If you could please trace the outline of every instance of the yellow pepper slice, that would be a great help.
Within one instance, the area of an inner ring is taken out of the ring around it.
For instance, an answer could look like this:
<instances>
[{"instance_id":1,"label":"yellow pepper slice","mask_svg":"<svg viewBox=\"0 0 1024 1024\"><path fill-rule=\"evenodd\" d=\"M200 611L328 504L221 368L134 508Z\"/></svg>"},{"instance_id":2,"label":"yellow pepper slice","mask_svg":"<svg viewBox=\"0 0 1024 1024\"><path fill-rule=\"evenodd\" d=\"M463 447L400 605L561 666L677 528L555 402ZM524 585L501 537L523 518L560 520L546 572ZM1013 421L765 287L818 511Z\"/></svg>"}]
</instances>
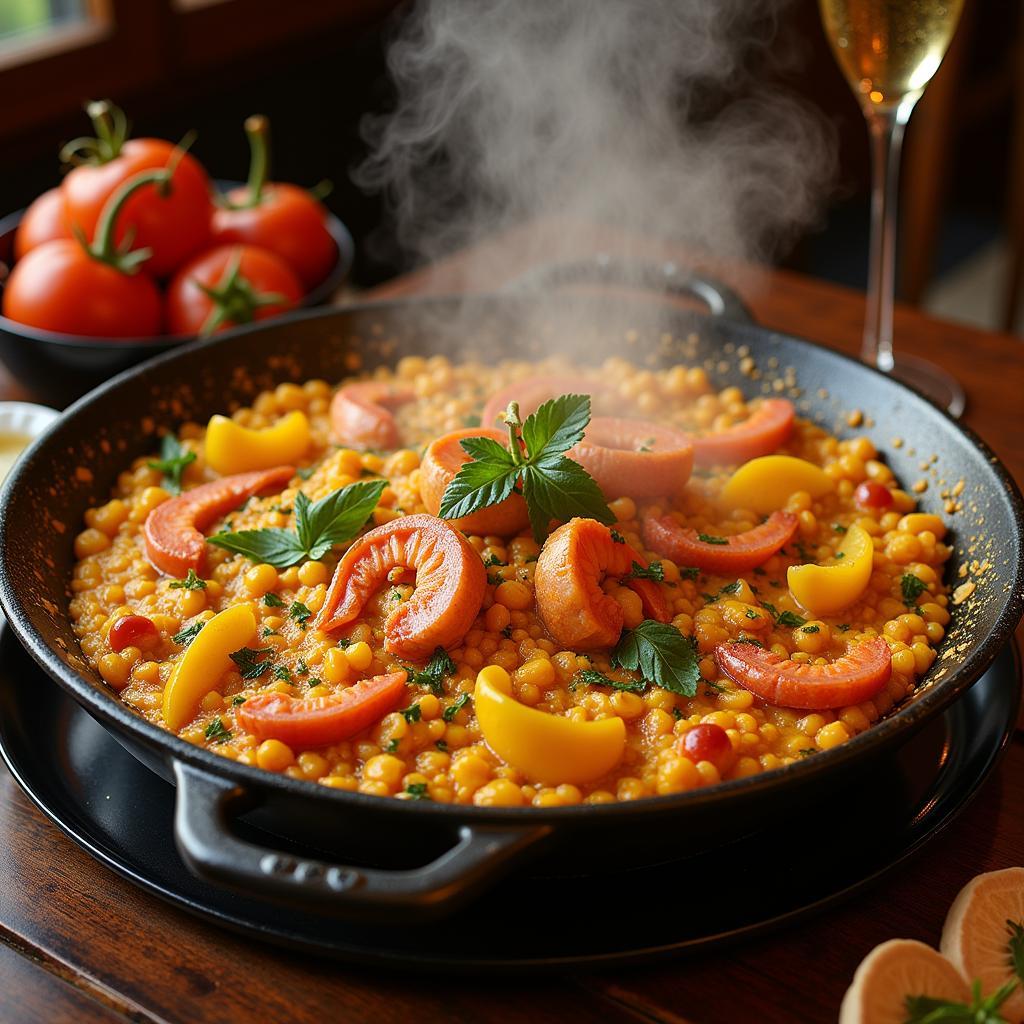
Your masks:
<instances>
[{"instance_id":1,"label":"yellow pepper slice","mask_svg":"<svg viewBox=\"0 0 1024 1024\"><path fill-rule=\"evenodd\" d=\"M625 747L626 731L623 721L618 717L582 722L540 711L521 704L511 696L511 681L507 672L497 666L487 666L478 673L474 697L475 713L483 735L490 748L505 761L521 770L532 779L546 784L581 783L596 779L608 773L621 759Z\"/></svg>"},{"instance_id":2,"label":"yellow pepper slice","mask_svg":"<svg viewBox=\"0 0 1024 1024\"><path fill-rule=\"evenodd\" d=\"M871 536L861 527L856 524L849 526L835 561L827 565L807 564L789 567L787 578L790 592L802 607L819 616L835 614L854 603L866 590L872 573L874 549Z\"/></svg>"},{"instance_id":3,"label":"yellow pepper slice","mask_svg":"<svg viewBox=\"0 0 1024 1024\"><path fill-rule=\"evenodd\" d=\"M732 474L721 492L721 500L727 507L749 509L759 514L767 514L784 508L789 497L797 491L807 491L814 499L833 491L833 482L819 466L805 460L785 455L770 455L749 460Z\"/></svg>"},{"instance_id":4,"label":"yellow pepper slice","mask_svg":"<svg viewBox=\"0 0 1024 1024\"><path fill-rule=\"evenodd\" d=\"M311 438L309 423L305 414L294 410L269 427L261 429L247 428L222 415L214 415L208 423L205 444L206 461L210 468L223 475L231 475L254 470L266 469L298 462L307 451Z\"/></svg>"},{"instance_id":5,"label":"yellow pepper slice","mask_svg":"<svg viewBox=\"0 0 1024 1024\"><path fill-rule=\"evenodd\" d=\"M243 603L229 607L214 616L204 625L178 662L165 688L163 698L163 714L166 726L176 732L195 716L199 703L206 694L212 691L222 676L232 665L230 654L246 646L256 634L256 618L251 605Z\"/></svg>"}]
</instances>

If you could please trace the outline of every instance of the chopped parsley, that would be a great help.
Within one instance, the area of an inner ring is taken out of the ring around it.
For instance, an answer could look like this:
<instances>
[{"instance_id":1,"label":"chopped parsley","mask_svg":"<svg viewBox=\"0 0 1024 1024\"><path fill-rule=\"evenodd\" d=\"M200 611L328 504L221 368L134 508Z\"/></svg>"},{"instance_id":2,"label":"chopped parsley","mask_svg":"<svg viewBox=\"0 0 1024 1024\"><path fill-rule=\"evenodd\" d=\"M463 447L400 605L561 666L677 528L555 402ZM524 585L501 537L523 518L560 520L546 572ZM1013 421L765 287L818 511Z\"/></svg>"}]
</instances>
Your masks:
<instances>
[{"instance_id":1,"label":"chopped parsley","mask_svg":"<svg viewBox=\"0 0 1024 1024\"><path fill-rule=\"evenodd\" d=\"M799 756L805 758L817 753L817 748L803 748L798 751Z\"/></svg>"},{"instance_id":2,"label":"chopped parsley","mask_svg":"<svg viewBox=\"0 0 1024 1024\"><path fill-rule=\"evenodd\" d=\"M442 715L443 720L448 723L453 722L458 714L471 698L469 693L463 693L448 707L444 711Z\"/></svg>"},{"instance_id":3,"label":"chopped parsley","mask_svg":"<svg viewBox=\"0 0 1024 1024\"><path fill-rule=\"evenodd\" d=\"M695 567L679 567L680 575L682 579L695 580L699 578L700 574L700 570Z\"/></svg>"},{"instance_id":4,"label":"chopped parsley","mask_svg":"<svg viewBox=\"0 0 1024 1024\"><path fill-rule=\"evenodd\" d=\"M443 739L436 741L435 746L437 750L443 753L447 753L449 748L447 743Z\"/></svg>"},{"instance_id":5,"label":"chopped parsley","mask_svg":"<svg viewBox=\"0 0 1024 1024\"><path fill-rule=\"evenodd\" d=\"M729 543L727 538L703 533L698 533L698 540L703 543L715 545L726 545Z\"/></svg>"},{"instance_id":6,"label":"chopped parsley","mask_svg":"<svg viewBox=\"0 0 1024 1024\"><path fill-rule=\"evenodd\" d=\"M504 563L492 552L487 557L483 563L486 568L503 565Z\"/></svg>"},{"instance_id":7,"label":"chopped parsley","mask_svg":"<svg viewBox=\"0 0 1024 1024\"><path fill-rule=\"evenodd\" d=\"M303 480L307 480L312 476L316 469L315 465L308 467L300 468L296 470L296 475Z\"/></svg>"},{"instance_id":8,"label":"chopped parsley","mask_svg":"<svg viewBox=\"0 0 1024 1024\"><path fill-rule=\"evenodd\" d=\"M802 632L808 634L812 634L820 632L820 627L816 625L806 625L800 628Z\"/></svg>"},{"instance_id":9,"label":"chopped parsley","mask_svg":"<svg viewBox=\"0 0 1024 1024\"><path fill-rule=\"evenodd\" d=\"M197 621L191 625L182 629L172 637L172 642L181 646L188 646L196 637L205 625L204 621Z\"/></svg>"},{"instance_id":10,"label":"chopped parsley","mask_svg":"<svg viewBox=\"0 0 1024 1024\"><path fill-rule=\"evenodd\" d=\"M404 709L400 712L407 722L411 724L420 721L421 717L421 709L419 703L415 703Z\"/></svg>"},{"instance_id":11,"label":"chopped parsley","mask_svg":"<svg viewBox=\"0 0 1024 1024\"><path fill-rule=\"evenodd\" d=\"M900 579L900 584L903 602L908 607L915 607L919 596L926 591L927 587L926 583L914 574L910 573L904 573Z\"/></svg>"},{"instance_id":12,"label":"chopped parsley","mask_svg":"<svg viewBox=\"0 0 1024 1024\"><path fill-rule=\"evenodd\" d=\"M401 741L397 738L392 738L384 748L386 753L393 754L398 750Z\"/></svg>"},{"instance_id":13,"label":"chopped parsley","mask_svg":"<svg viewBox=\"0 0 1024 1024\"><path fill-rule=\"evenodd\" d=\"M795 628L801 627L805 625L808 620L790 611L783 611L777 618L777 624L781 626Z\"/></svg>"},{"instance_id":14,"label":"chopped parsley","mask_svg":"<svg viewBox=\"0 0 1024 1024\"><path fill-rule=\"evenodd\" d=\"M296 672L300 675L309 675L310 670L308 665L303 658L299 658L297 663Z\"/></svg>"},{"instance_id":15,"label":"chopped parsley","mask_svg":"<svg viewBox=\"0 0 1024 1024\"><path fill-rule=\"evenodd\" d=\"M623 535L616 529L612 528L609 532L614 543L621 544L625 544L625 539Z\"/></svg>"},{"instance_id":16,"label":"chopped parsley","mask_svg":"<svg viewBox=\"0 0 1024 1024\"><path fill-rule=\"evenodd\" d=\"M268 647L257 649L245 647L229 655L237 667L243 679L252 680L259 678L271 668L271 661L265 656L274 654L274 647Z\"/></svg>"},{"instance_id":17,"label":"chopped parsley","mask_svg":"<svg viewBox=\"0 0 1024 1024\"><path fill-rule=\"evenodd\" d=\"M430 799L428 795L428 783L411 783L406 787L405 792L410 798L415 800Z\"/></svg>"},{"instance_id":18,"label":"chopped parsley","mask_svg":"<svg viewBox=\"0 0 1024 1024\"><path fill-rule=\"evenodd\" d=\"M200 590L205 590L207 586L206 581L199 577L194 570L190 568L187 573L185 579L174 580L169 583L169 589L181 589L189 591Z\"/></svg>"},{"instance_id":19,"label":"chopped parsley","mask_svg":"<svg viewBox=\"0 0 1024 1024\"><path fill-rule=\"evenodd\" d=\"M579 685L600 686L606 686L619 691L638 693L643 692L647 685L646 680L626 681L621 681L613 679L596 670L581 670L576 673L570 688L574 688Z\"/></svg>"},{"instance_id":20,"label":"chopped parsley","mask_svg":"<svg viewBox=\"0 0 1024 1024\"><path fill-rule=\"evenodd\" d=\"M244 695L239 694L232 698L231 703L234 706L239 706L245 703L247 699Z\"/></svg>"},{"instance_id":21,"label":"chopped parsley","mask_svg":"<svg viewBox=\"0 0 1024 1024\"><path fill-rule=\"evenodd\" d=\"M422 670L407 669L409 676L408 682L412 685L427 686L435 696L441 697L444 693L443 682L445 677L456 673L456 666L448 653L444 648L439 646L435 648L431 657Z\"/></svg>"},{"instance_id":22,"label":"chopped parsley","mask_svg":"<svg viewBox=\"0 0 1024 1024\"><path fill-rule=\"evenodd\" d=\"M659 561L652 562L650 566L645 567L633 560L631 570L627 578L645 579L660 582L664 582L664 569L662 563Z\"/></svg>"},{"instance_id":23,"label":"chopped parsley","mask_svg":"<svg viewBox=\"0 0 1024 1024\"><path fill-rule=\"evenodd\" d=\"M173 433L168 433L162 438L160 459L148 461L148 466L161 472L163 476L162 482L165 489L173 495L181 494L181 483L183 471L196 460L196 454L184 447Z\"/></svg>"},{"instance_id":24,"label":"chopped parsley","mask_svg":"<svg viewBox=\"0 0 1024 1024\"><path fill-rule=\"evenodd\" d=\"M275 593L269 592L264 595L263 600L264 606L271 607L281 608L286 607L286 602Z\"/></svg>"},{"instance_id":25,"label":"chopped parsley","mask_svg":"<svg viewBox=\"0 0 1024 1024\"><path fill-rule=\"evenodd\" d=\"M292 682L291 673L287 666L280 665L275 667L273 675L275 679L287 682Z\"/></svg>"},{"instance_id":26,"label":"chopped parsley","mask_svg":"<svg viewBox=\"0 0 1024 1024\"><path fill-rule=\"evenodd\" d=\"M289 610L289 617L297 622L304 629L308 621L312 616L312 611L303 603L299 601L294 601Z\"/></svg>"},{"instance_id":27,"label":"chopped parsley","mask_svg":"<svg viewBox=\"0 0 1024 1024\"><path fill-rule=\"evenodd\" d=\"M832 525L832 529L836 532L841 534L845 534L849 528L844 525L837 522L833 522Z\"/></svg>"},{"instance_id":28,"label":"chopped parsley","mask_svg":"<svg viewBox=\"0 0 1024 1024\"><path fill-rule=\"evenodd\" d=\"M758 620L760 617L757 612L754 608L750 607L745 610L745 617L752 620Z\"/></svg>"},{"instance_id":29,"label":"chopped parsley","mask_svg":"<svg viewBox=\"0 0 1024 1024\"><path fill-rule=\"evenodd\" d=\"M207 726L204 733L206 739L219 743L230 739L232 734L230 730L226 729L220 717L215 717Z\"/></svg>"}]
</instances>

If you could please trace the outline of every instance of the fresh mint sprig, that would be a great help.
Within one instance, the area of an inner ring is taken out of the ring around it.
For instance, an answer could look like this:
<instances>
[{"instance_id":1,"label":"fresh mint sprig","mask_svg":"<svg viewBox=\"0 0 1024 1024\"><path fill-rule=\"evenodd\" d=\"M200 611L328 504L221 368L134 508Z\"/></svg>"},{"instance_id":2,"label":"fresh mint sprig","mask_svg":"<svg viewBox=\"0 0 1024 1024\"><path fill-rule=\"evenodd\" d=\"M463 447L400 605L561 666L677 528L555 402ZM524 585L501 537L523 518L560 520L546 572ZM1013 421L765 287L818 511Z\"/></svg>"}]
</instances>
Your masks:
<instances>
[{"instance_id":1,"label":"fresh mint sprig","mask_svg":"<svg viewBox=\"0 0 1024 1024\"><path fill-rule=\"evenodd\" d=\"M586 395L564 395L544 403L524 421L520 420L518 403L511 402L504 418L510 435L507 447L485 437L463 439L460 444L470 458L445 490L439 511L442 518L457 519L505 500L514 492L522 493L526 503L534 536L539 543L545 539L551 519L566 521L576 516L592 518L608 526L616 521L596 483L582 467L564 454L581 440L590 419L590 398Z\"/></svg>"},{"instance_id":2,"label":"fresh mint sprig","mask_svg":"<svg viewBox=\"0 0 1024 1024\"><path fill-rule=\"evenodd\" d=\"M181 484L183 471L196 459L196 454L184 447L173 433L167 433L161 440L161 457L155 460L151 460L147 463L149 467L160 471L163 476L162 482L165 489L173 495L181 494Z\"/></svg>"},{"instance_id":3,"label":"fresh mint sprig","mask_svg":"<svg viewBox=\"0 0 1024 1024\"><path fill-rule=\"evenodd\" d=\"M257 563L267 563L280 570L306 560L321 560L334 545L351 539L361 530L377 505L386 484L385 479L354 483L335 491L313 504L301 490L296 496L294 504L295 529L269 528L217 533L209 538L210 543L243 556Z\"/></svg>"}]
</instances>

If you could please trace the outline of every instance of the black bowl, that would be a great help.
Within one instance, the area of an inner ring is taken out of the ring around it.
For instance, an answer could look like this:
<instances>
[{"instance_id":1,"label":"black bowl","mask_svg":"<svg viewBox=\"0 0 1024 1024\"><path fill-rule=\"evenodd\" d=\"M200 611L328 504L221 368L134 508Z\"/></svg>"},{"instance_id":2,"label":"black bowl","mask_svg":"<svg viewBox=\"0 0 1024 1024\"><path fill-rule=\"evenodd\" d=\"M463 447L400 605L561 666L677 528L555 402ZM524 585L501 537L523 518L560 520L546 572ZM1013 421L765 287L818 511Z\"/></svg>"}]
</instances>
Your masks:
<instances>
[{"instance_id":1,"label":"black bowl","mask_svg":"<svg viewBox=\"0 0 1024 1024\"><path fill-rule=\"evenodd\" d=\"M22 324L0 314L0 359L35 399L61 408L114 375L151 357L195 340L194 336L164 336L118 339L73 335L42 330ZM350 272L354 256L354 242L345 225L331 213L327 215L327 227L337 245L338 257L330 273L301 299L301 307L325 306ZM0 219L0 265L12 266L15 233L25 211L20 210ZM223 192L238 186L236 182L216 181L217 190Z\"/></svg>"}]
</instances>

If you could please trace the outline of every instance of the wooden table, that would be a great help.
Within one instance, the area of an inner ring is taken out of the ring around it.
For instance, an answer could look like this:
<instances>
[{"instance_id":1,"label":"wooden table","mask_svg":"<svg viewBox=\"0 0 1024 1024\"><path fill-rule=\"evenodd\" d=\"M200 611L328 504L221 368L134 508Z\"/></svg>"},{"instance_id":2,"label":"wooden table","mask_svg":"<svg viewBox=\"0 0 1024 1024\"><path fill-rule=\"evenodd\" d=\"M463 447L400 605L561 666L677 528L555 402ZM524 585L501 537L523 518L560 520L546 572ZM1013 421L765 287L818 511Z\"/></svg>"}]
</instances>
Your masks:
<instances>
[{"instance_id":1,"label":"wooden table","mask_svg":"<svg viewBox=\"0 0 1024 1024\"><path fill-rule=\"evenodd\" d=\"M879 941L899 936L937 943L945 912L959 888L977 872L1024 863L1024 740L1017 737L999 770L952 827L856 901L794 929L717 954L651 968L584 972L561 978L467 981L350 969L265 947L197 921L138 890L94 862L29 804L5 770L0 769L0 1023L152 1021L225 1022L442 1021L603 1022L811 1024L834 1021L844 991L860 958ZM1024 481L1024 432L1020 431L1024 346L1018 339L930 319L912 310L899 310L895 323L900 348L940 360L965 383L970 403L966 419L1001 455L1017 478ZM743 293L759 322L853 352L859 343L864 299L857 293L783 272L748 273L718 268ZM379 289L380 297L492 287L556 251L533 231L519 233ZM561 256L623 247L623 239L581 232L560 237ZM629 252L654 257L681 256L665 244L628 242ZM0 397L14 397L12 382L0 379Z\"/></svg>"}]
</instances>

